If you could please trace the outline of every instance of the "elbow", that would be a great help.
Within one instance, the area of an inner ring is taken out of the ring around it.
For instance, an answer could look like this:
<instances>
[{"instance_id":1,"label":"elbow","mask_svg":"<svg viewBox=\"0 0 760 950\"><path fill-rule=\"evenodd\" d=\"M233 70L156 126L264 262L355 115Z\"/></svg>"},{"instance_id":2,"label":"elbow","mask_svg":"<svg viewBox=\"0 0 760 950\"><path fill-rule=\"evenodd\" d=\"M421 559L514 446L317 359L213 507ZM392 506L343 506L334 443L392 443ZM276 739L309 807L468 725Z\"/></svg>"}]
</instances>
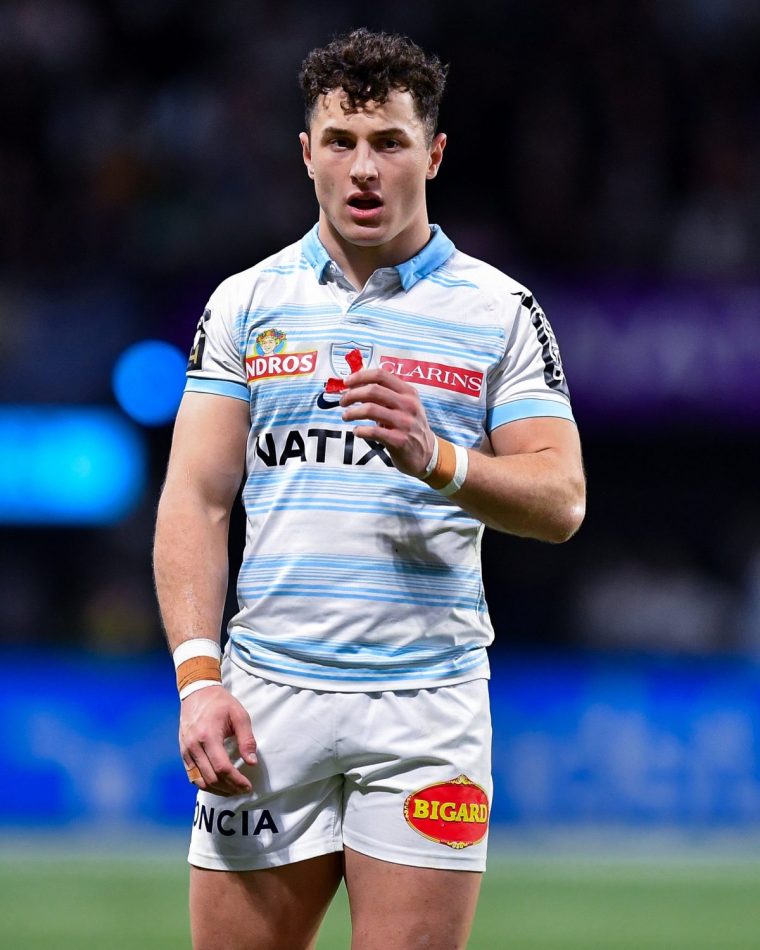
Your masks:
<instances>
[{"instance_id":1,"label":"elbow","mask_svg":"<svg viewBox=\"0 0 760 950\"><path fill-rule=\"evenodd\" d=\"M563 543L571 539L578 531L585 517L585 505L574 505L555 519L555 520L548 528L547 536L543 539L551 543L558 544Z\"/></svg>"},{"instance_id":2,"label":"elbow","mask_svg":"<svg viewBox=\"0 0 760 950\"><path fill-rule=\"evenodd\" d=\"M553 516L546 525L546 535L541 539L556 544L563 543L571 539L578 531L585 517L586 508L585 487L581 487L573 492L572 496L554 510Z\"/></svg>"}]
</instances>

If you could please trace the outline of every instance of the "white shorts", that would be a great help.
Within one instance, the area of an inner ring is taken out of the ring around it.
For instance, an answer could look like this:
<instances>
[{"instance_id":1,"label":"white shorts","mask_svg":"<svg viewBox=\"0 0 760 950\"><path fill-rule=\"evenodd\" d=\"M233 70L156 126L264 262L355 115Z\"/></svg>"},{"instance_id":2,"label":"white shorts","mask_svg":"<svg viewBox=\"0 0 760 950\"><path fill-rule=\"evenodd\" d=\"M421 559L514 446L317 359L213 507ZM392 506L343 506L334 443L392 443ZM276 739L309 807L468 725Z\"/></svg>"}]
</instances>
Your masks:
<instances>
[{"instance_id":1,"label":"white shorts","mask_svg":"<svg viewBox=\"0 0 760 950\"><path fill-rule=\"evenodd\" d=\"M263 680L224 658L223 682L250 713L257 742L258 765L249 768L236 756L234 762L252 782L252 793L229 798L198 791L188 862L203 868L238 871L274 867L341 850L345 846L378 859L411 866L484 871L491 797L491 730L487 680L481 679L439 688L365 693L314 691Z\"/></svg>"}]
</instances>

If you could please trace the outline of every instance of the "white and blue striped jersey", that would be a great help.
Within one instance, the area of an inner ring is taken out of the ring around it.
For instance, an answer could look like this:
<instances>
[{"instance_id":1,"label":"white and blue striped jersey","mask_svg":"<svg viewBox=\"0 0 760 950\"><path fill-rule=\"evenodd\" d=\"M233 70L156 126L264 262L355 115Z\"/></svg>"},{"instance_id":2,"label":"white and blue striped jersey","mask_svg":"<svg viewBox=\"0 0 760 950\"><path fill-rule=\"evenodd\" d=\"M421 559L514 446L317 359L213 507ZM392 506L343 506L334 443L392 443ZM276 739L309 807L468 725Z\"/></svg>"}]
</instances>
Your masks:
<instances>
[{"instance_id":1,"label":"white and blue striped jersey","mask_svg":"<svg viewBox=\"0 0 760 950\"><path fill-rule=\"evenodd\" d=\"M398 472L382 444L354 437L354 423L343 423L338 397L324 391L327 378L349 375L345 354L358 348L366 367L380 366L416 385L433 431L452 442L477 450L492 430L513 420L545 416L573 419L558 349L551 327L529 291L494 268L458 251L440 229L432 225L430 242L415 257L397 266L377 270L359 293L350 284L320 242L316 225L303 239L257 265L224 281L212 296L199 323L188 369L187 391L217 394L249 402L251 423L243 498L247 519L246 546L237 586L240 610L228 626L233 658L264 678L296 686L342 691L429 688L488 676L487 645L494 639L481 584L480 547L483 525L424 482Z\"/></svg>"}]
</instances>

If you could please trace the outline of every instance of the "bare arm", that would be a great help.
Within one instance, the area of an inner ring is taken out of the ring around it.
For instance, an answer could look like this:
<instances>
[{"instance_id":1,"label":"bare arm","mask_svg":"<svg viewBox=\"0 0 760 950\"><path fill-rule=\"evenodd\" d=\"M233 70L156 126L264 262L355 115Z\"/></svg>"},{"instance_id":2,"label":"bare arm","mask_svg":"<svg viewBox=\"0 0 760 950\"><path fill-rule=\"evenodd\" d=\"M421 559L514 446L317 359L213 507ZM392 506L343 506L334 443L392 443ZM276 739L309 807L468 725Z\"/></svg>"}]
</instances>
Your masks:
<instances>
[{"instance_id":1,"label":"bare arm","mask_svg":"<svg viewBox=\"0 0 760 950\"><path fill-rule=\"evenodd\" d=\"M167 475L158 510L154 555L155 579L161 613L171 650L186 640L197 637L218 640L227 587L228 569L227 543L230 513L244 472L246 442L249 425L248 407L244 401L209 394L187 393L178 412ZM222 794L238 794L251 788L247 779L233 767L223 741L234 734L245 762L255 763L255 746L247 713L220 685L199 690L181 701L180 746L186 769L197 765L203 777L198 786Z\"/></svg>"},{"instance_id":2,"label":"bare arm","mask_svg":"<svg viewBox=\"0 0 760 950\"><path fill-rule=\"evenodd\" d=\"M451 499L486 524L498 530L522 536L557 542L567 540L579 527L585 513L585 487L578 434L574 424L566 420L543 417L516 421L497 428L491 435L493 457L470 450L467 480ZM357 436L378 441L387 447L397 467L406 474L417 475L423 471L433 451L434 436L415 388L386 371L361 370L347 379L348 390L341 399L346 420L371 419L377 426L361 426L356 429Z\"/></svg>"},{"instance_id":3,"label":"bare arm","mask_svg":"<svg viewBox=\"0 0 760 950\"><path fill-rule=\"evenodd\" d=\"M555 542L567 541L581 525L585 512L585 484L578 433L574 423L563 419L543 417L515 421L497 428L490 437L494 453L493 458L470 450L467 480L453 497L457 504L492 528L521 536Z\"/></svg>"}]
</instances>

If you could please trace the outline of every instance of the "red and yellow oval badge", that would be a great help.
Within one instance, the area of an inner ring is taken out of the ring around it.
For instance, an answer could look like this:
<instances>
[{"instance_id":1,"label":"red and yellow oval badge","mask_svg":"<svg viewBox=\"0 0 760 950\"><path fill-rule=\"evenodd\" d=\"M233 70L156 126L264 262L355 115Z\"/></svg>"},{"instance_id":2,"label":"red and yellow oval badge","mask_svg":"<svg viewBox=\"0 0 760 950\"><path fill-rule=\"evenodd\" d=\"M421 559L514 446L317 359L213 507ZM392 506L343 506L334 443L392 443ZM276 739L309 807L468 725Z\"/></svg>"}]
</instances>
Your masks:
<instances>
[{"instance_id":1,"label":"red and yellow oval badge","mask_svg":"<svg viewBox=\"0 0 760 950\"><path fill-rule=\"evenodd\" d=\"M489 810L488 796L481 787L462 774L452 780L431 785L409 795L404 804L404 816L409 825L416 831L429 839L456 849L466 848L481 841L485 836L488 828Z\"/></svg>"}]
</instances>

